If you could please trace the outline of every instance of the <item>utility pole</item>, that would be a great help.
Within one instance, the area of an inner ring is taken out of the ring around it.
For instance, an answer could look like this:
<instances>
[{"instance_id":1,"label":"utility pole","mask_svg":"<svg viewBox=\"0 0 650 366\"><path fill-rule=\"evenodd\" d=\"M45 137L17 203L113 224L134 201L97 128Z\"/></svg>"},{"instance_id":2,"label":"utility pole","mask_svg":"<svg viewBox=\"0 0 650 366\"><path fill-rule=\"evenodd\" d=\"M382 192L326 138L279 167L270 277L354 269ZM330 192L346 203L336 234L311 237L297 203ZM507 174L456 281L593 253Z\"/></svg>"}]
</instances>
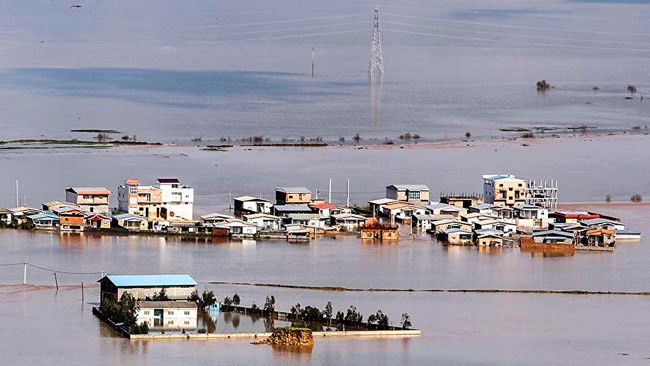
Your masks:
<instances>
[{"instance_id":1,"label":"utility pole","mask_svg":"<svg viewBox=\"0 0 650 366\"><path fill-rule=\"evenodd\" d=\"M328 193L328 203L331 203L332 201L332 180L330 176L329 180Z\"/></svg>"},{"instance_id":2,"label":"utility pole","mask_svg":"<svg viewBox=\"0 0 650 366\"><path fill-rule=\"evenodd\" d=\"M19 181L17 178L15 182L15 187L16 203L16 207L20 207L19 200Z\"/></svg>"},{"instance_id":3,"label":"utility pole","mask_svg":"<svg viewBox=\"0 0 650 366\"><path fill-rule=\"evenodd\" d=\"M380 74L384 74L383 57L382 50L381 37L379 29L379 7L375 7L374 13L373 30L373 34L371 51L370 56L369 67L368 72L370 77L372 77L373 72L376 68Z\"/></svg>"},{"instance_id":4,"label":"utility pole","mask_svg":"<svg viewBox=\"0 0 650 366\"><path fill-rule=\"evenodd\" d=\"M23 283L23 285L26 285L27 283L27 267L28 263L26 262L22 263L24 264Z\"/></svg>"},{"instance_id":5,"label":"utility pole","mask_svg":"<svg viewBox=\"0 0 650 366\"><path fill-rule=\"evenodd\" d=\"M346 203L346 207L349 207L350 205L350 180L348 177L347 182L347 194Z\"/></svg>"},{"instance_id":6,"label":"utility pole","mask_svg":"<svg viewBox=\"0 0 650 366\"><path fill-rule=\"evenodd\" d=\"M229 210L232 210L232 195L230 190L228 194L229 200Z\"/></svg>"}]
</instances>

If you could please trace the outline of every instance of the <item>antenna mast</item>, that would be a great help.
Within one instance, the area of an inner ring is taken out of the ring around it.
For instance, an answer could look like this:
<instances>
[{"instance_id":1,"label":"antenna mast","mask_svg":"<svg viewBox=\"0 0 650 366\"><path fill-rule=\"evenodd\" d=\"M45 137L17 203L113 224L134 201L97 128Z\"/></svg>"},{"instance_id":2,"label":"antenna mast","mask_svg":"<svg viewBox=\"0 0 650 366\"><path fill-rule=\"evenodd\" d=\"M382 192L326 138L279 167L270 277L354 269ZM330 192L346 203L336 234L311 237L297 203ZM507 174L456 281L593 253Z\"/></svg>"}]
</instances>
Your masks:
<instances>
[{"instance_id":1,"label":"antenna mast","mask_svg":"<svg viewBox=\"0 0 650 366\"><path fill-rule=\"evenodd\" d=\"M384 74L383 57L382 52L381 37L379 29L379 7L375 7L374 14L373 31L372 46L370 55L369 68L368 72L371 77L375 68L380 74Z\"/></svg>"}]
</instances>

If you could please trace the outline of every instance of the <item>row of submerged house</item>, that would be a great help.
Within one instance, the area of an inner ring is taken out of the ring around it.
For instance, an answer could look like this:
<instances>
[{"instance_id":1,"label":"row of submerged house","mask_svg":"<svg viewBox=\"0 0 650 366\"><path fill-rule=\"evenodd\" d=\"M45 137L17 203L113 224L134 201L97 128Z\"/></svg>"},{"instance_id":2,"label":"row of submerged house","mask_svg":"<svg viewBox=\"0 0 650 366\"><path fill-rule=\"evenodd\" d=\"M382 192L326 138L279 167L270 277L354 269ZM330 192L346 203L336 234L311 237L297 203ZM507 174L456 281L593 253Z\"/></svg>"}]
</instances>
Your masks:
<instances>
[{"instance_id":1,"label":"row of submerged house","mask_svg":"<svg viewBox=\"0 0 650 366\"><path fill-rule=\"evenodd\" d=\"M483 180L483 192L468 194L441 194L438 202L431 202L429 188L423 184L393 185L386 187L386 197L369 201L369 208L374 216L384 217L392 223L399 222L411 226L412 231L427 232L449 245L473 245L485 247L511 245L520 242L522 246L536 249L553 248L566 248L570 250L613 250L617 240L640 240L641 233L628 230L619 218L592 212L582 212L562 211L557 209L557 181L543 182L528 181L509 175L484 175Z\"/></svg>"},{"instance_id":2,"label":"row of submerged house","mask_svg":"<svg viewBox=\"0 0 650 366\"><path fill-rule=\"evenodd\" d=\"M142 185L139 180L128 178L118 189L118 205L113 211L109 208L112 191L103 187L70 187L65 189L65 201L43 202L41 208L19 207L11 209L0 209L0 223L19 227L76 232L92 230L221 236L251 238L258 237L308 240L317 233L334 232L356 232L360 226L365 225L368 218L347 207L339 207L323 200L313 199L311 191L304 187L276 187L275 203L265 199L247 196L233 198L234 214L213 213L193 218L194 189L181 183L178 178L159 178L156 185Z\"/></svg>"},{"instance_id":3,"label":"row of submerged house","mask_svg":"<svg viewBox=\"0 0 650 366\"><path fill-rule=\"evenodd\" d=\"M640 239L640 233L629 231L618 218L591 212L566 212L557 209L557 181L527 181L511 175L484 175L482 193L460 194L441 194L437 203L431 200L429 187L422 184L395 184L387 186L385 197L368 201L368 209L341 207L313 196L306 187L276 187L274 201L250 196L242 196L232 199L234 214L213 213L193 218L194 189L181 183L178 178L159 178L156 185L142 185L138 179L127 179L118 188L118 206L112 213L109 207L111 191L102 187L71 187L66 189L66 200L42 203L42 209L22 207L11 209L0 209L0 222L66 231L101 230L116 230L134 232L203 235L251 238L279 238L307 240L319 233L357 232L362 239L381 240L397 240L401 234L398 222L412 230L429 233L444 243L452 245L501 246L520 243L524 246L554 246L567 245L579 249L613 250L616 240Z\"/></svg>"}]
</instances>

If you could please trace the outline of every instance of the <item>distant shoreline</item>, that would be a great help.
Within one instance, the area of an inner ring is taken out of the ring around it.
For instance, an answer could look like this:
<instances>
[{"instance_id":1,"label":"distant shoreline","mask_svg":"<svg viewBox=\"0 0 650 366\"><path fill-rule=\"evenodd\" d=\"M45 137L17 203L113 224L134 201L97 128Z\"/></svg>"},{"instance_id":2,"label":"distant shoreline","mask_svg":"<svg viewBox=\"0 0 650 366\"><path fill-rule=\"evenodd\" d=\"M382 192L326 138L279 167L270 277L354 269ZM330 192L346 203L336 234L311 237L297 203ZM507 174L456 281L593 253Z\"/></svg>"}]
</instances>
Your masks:
<instances>
[{"instance_id":1,"label":"distant shoreline","mask_svg":"<svg viewBox=\"0 0 650 366\"><path fill-rule=\"evenodd\" d=\"M425 148L466 148L485 143L504 143L517 144L525 147L543 143L572 141L590 139L612 139L626 137L642 137L650 135L649 131L644 129L620 130L589 130L577 132L573 128L570 133L554 134L539 133L532 135L472 138L466 139L451 139L436 141L420 141L416 140L402 141L396 143L391 140L381 140L377 139L363 140L353 143L340 143L321 141L288 141L279 142L265 141L254 143L248 141L242 142L215 144L217 143L164 143L160 142L109 140L103 141L68 139L34 138L0 141L0 151L18 151L64 149L104 149L130 147L156 147L195 148L205 151L225 152L231 149L280 148L346 148L362 150L366 149L379 150Z\"/></svg>"}]
</instances>

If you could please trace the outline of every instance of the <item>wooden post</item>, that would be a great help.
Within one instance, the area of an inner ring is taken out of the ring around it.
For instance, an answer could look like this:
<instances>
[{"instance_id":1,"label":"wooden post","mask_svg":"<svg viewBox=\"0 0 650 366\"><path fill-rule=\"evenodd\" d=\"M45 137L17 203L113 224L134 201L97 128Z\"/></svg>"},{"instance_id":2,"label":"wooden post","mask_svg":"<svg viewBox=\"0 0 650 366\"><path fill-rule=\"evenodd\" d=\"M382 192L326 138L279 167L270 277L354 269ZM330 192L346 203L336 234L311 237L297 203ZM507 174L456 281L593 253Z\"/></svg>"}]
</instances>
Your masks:
<instances>
[{"instance_id":1,"label":"wooden post","mask_svg":"<svg viewBox=\"0 0 650 366\"><path fill-rule=\"evenodd\" d=\"M57 274L55 271L53 274L54 276L56 289L58 292L59 288L58 283Z\"/></svg>"}]
</instances>

